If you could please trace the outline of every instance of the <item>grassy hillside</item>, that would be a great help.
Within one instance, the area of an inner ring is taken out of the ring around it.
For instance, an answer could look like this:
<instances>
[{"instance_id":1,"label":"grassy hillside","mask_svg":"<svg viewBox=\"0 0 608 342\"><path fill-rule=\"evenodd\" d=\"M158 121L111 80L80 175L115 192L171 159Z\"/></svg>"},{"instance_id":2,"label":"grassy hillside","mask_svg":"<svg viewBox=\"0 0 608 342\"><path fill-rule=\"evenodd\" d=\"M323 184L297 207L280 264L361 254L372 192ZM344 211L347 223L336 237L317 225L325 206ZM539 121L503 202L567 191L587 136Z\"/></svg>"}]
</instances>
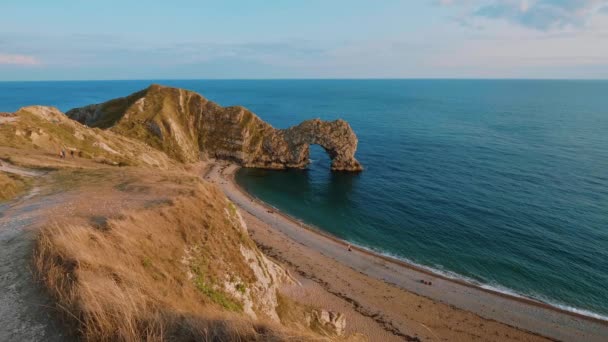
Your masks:
<instances>
[{"instance_id":1,"label":"grassy hillside","mask_svg":"<svg viewBox=\"0 0 608 342\"><path fill-rule=\"evenodd\" d=\"M117 165L151 166L165 168L169 167L175 163L163 153L135 140L120 136L112 132L89 128L69 119L55 108L38 106L23 107L13 115L11 120L0 125L0 146L24 150L28 149L46 153L58 157L61 150L65 150L69 158L72 150L75 157L90 159L102 163Z\"/></svg>"},{"instance_id":2,"label":"grassy hillside","mask_svg":"<svg viewBox=\"0 0 608 342\"><path fill-rule=\"evenodd\" d=\"M109 187L130 197L144 194L165 193L174 195L161 201L149 201L153 206L115 213L113 218L96 218L85 223L63 222L46 226L41 232L35 248L34 263L37 276L50 291L72 329L86 340L104 341L177 340L261 341L274 340L313 340L311 333L305 329L289 330L281 325L275 309L280 305L277 290L280 283L291 280L285 272L261 253L250 238L235 206L227 200L218 188L194 177L178 173L144 173L133 171L113 175L110 170L95 187ZM55 176L60 185L63 179L78 179L94 177L98 171L63 171Z\"/></svg>"}]
</instances>

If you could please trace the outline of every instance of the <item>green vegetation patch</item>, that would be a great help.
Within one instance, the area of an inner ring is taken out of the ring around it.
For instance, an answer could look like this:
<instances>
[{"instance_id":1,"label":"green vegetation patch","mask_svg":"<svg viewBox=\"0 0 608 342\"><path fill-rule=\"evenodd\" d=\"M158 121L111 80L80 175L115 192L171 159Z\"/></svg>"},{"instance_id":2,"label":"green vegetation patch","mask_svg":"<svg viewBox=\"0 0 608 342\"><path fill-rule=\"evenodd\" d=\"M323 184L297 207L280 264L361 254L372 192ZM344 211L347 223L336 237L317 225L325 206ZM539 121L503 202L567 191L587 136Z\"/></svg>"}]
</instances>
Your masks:
<instances>
[{"instance_id":1,"label":"green vegetation patch","mask_svg":"<svg viewBox=\"0 0 608 342\"><path fill-rule=\"evenodd\" d=\"M243 312L243 305L235 299L230 296L222 291L214 289L213 285L205 280L203 276L200 275L195 278L195 286L199 291L210 299L215 303L221 306L230 311L237 312Z\"/></svg>"},{"instance_id":2,"label":"green vegetation patch","mask_svg":"<svg viewBox=\"0 0 608 342\"><path fill-rule=\"evenodd\" d=\"M247 293L246 292L247 286L243 283L239 283L235 286L236 288L236 290L243 294Z\"/></svg>"},{"instance_id":3,"label":"green vegetation patch","mask_svg":"<svg viewBox=\"0 0 608 342\"><path fill-rule=\"evenodd\" d=\"M228 205L229 211L231 216L236 218L237 216L237 209L235 205L231 202L230 201Z\"/></svg>"},{"instance_id":4,"label":"green vegetation patch","mask_svg":"<svg viewBox=\"0 0 608 342\"><path fill-rule=\"evenodd\" d=\"M145 268L151 268L152 266L152 261L149 257L145 257L142 261L142 266Z\"/></svg>"}]
</instances>

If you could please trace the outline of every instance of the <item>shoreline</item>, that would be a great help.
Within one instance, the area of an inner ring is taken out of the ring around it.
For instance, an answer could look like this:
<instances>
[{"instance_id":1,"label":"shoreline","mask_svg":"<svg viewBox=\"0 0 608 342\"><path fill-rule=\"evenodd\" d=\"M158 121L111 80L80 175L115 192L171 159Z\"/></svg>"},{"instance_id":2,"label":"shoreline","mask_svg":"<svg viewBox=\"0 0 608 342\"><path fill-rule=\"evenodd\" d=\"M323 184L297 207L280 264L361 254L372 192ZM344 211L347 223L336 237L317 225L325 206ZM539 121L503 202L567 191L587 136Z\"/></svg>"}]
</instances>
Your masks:
<instances>
[{"instance_id":1,"label":"shoreline","mask_svg":"<svg viewBox=\"0 0 608 342\"><path fill-rule=\"evenodd\" d=\"M382 259L419 272L448 281L472 288L509 299L523 302L527 304L534 305L579 318L586 319L608 326L608 319L604 319L564 309L550 303L541 301L527 296L503 292L472 283L464 279L454 277L450 277L429 267L425 267L411 262L387 255L342 239L324 231L313 225L305 223L256 197L252 195L240 186L233 177L239 168L237 168L229 176L234 186L243 194L265 208L274 210L276 214L282 216L305 229L324 238L329 239L346 247L350 245L352 250L369 255L373 257Z\"/></svg>"},{"instance_id":2,"label":"shoreline","mask_svg":"<svg viewBox=\"0 0 608 342\"><path fill-rule=\"evenodd\" d=\"M608 334L608 321L603 319L568 310L533 298L506 293L469 282L465 280L451 277L412 263L379 253L363 247L355 245L332 235L289 215L251 195L237 183L234 177L236 172L240 167L230 163L222 164L212 162L204 177L209 178L216 168L221 168L217 175L225 182L219 185L233 202L234 195L225 185L231 186L242 196L261 208L290 222L295 226L319 238L340 246L344 249L351 244L352 251L371 259L381 260L399 268L405 269L415 273L419 276L433 278L434 284L438 280L463 288L477 291L495 299L501 299L506 302L517 303L521 306L526 306L533 311L540 310L551 316L559 316L559 320L548 319L546 323L556 323L560 321L570 321L568 325L577 326L593 326L600 336L607 336L603 333ZM518 319L513 317L509 320L502 320L487 314L486 310L475 310L462 303L454 303L420 291L412 290L411 286L403 286L381 278L375 277L401 289L426 297L475 314L485 319L497 321L527 332L556 339L565 338L560 334L549 334L538 331L544 329L535 329L534 325L517 323L525 323L525 318ZM353 266L343 262L348 268ZM248 210L239 205L244 210ZM375 276L367 274L371 277Z\"/></svg>"},{"instance_id":3,"label":"shoreline","mask_svg":"<svg viewBox=\"0 0 608 342\"><path fill-rule=\"evenodd\" d=\"M597 314L588 315L562 308L556 305L523 295L495 289L490 285L476 284L459 277L451 277L437 270L386 254L342 239L331 234L311 224L305 223L256 197L252 195L244 189L233 179L233 184L243 195L248 197L259 205L272 210L277 214L309 231L322 237L343 245L346 249L350 245L352 250L402 266L415 271L448 281L464 286L470 287L494 295L536 306L584 319L608 326L608 318L604 319L596 316L602 316ZM585 310L572 307L573 310Z\"/></svg>"}]
</instances>

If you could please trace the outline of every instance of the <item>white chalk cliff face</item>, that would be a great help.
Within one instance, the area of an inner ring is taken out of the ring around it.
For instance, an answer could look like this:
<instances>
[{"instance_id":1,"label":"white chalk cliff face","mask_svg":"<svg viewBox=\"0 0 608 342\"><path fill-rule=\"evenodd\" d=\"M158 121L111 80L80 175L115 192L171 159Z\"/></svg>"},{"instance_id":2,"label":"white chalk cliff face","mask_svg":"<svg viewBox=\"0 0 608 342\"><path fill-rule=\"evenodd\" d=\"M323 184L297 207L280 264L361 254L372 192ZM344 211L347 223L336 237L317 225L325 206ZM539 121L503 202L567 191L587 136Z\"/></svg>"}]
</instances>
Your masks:
<instances>
[{"instance_id":1,"label":"white chalk cliff face","mask_svg":"<svg viewBox=\"0 0 608 342\"><path fill-rule=\"evenodd\" d=\"M269 259L258 249L241 244L240 249L241 254L255 276L256 281L245 288L239 288L239 284L242 284L241 279L226 277L223 290L229 293L243 303L243 312L252 318L257 319L261 316L277 323L282 323L276 310L278 303L277 293L283 284L299 284L283 267ZM305 314L304 326L321 331L330 336L343 336L346 328L346 319L343 314L322 309L310 308ZM232 203L228 202L229 207L234 210L226 210L226 214L233 225L240 228L247 235L247 226L240 213Z\"/></svg>"},{"instance_id":2,"label":"white chalk cliff face","mask_svg":"<svg viewBox=\"0 0 608 342\"><path fill-rule=\"evenodd\" d=\"M227 276L224 282L224 290L242 302L244 313L252 318L256 319L262 316L275 322L280 324L280 319L276 311L278 305L277 292L282 284L293 284L298 282L290 276L288 272L279 265L269 259L257 248L243 244L239 246L240 253L247 265L253 273L256 281L245 287L238 286L244 282L236 277ZM245 222L237 208L232 202L228 201L228 207L225 211L228 219L233 226L241 230L244 234L248 235L248 230Z\"/></svg>"},{"instance_id":3,"label":"white chalk cliff face","mask_svg":"<svg viewBox=\"0 0 608 342\"><path fill-rule=\"evenodd\" d=\"M342 171L362 171L362 167L355 157L358 141L354 132L346 121L338 120L329 122L318 119L309 120L290 128L282 130L276 129L245 108L241 107L222 107L193 92L181 89L153 85L146 89L128 96L103 103L69 110L67 116L89 126L108 129L123 135L141 140L154 147L166 152L170 156L182 162L193 162L205 156L234 161L243 166L274 169L297 168L305 168L309 162L309 144L318 144L326 150L332 160L331 170Z\"/></svg>"}]
</instances>

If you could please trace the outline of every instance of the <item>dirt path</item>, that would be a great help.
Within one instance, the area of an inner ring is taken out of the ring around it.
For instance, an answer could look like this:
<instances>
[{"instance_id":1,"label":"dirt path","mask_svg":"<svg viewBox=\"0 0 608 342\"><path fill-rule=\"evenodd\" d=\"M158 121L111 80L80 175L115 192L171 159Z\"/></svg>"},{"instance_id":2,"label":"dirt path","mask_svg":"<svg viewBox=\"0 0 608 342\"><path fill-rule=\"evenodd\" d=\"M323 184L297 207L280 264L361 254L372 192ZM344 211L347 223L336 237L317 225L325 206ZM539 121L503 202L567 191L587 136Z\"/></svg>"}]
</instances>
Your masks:
<instances>
[{"instance_id":1,"label":"dirt path","mask_svg":"<svg viewBox=\"0 0 608 342\"><path fill-rule=\"evenodd\" d=\"M0 161L0 171L11 173L26 177L38 177L43 175L44 173L40 171L34 170L30 170L18 167L15 166L2 161Z\"/></svg>"},{"instance_id":2,"label":"dirt path","mask_svg":"<svg viewBox=\"0 0 608 342\"><path fill-rule=\"evenodd\" d=\"M35 282L32 276L30 264L33 243L37 226L41 219L42 211L37 209L59 204L62 200L61 196L41 196L35 187L29 194L11 202L0 205L0 341L68 341L72 339L65 335L57 319L52 304L49 299ZM4 163L0 170L19 174L23 176L39 176L37 172L13 167Z\"/></svg>"}]
</instances>

